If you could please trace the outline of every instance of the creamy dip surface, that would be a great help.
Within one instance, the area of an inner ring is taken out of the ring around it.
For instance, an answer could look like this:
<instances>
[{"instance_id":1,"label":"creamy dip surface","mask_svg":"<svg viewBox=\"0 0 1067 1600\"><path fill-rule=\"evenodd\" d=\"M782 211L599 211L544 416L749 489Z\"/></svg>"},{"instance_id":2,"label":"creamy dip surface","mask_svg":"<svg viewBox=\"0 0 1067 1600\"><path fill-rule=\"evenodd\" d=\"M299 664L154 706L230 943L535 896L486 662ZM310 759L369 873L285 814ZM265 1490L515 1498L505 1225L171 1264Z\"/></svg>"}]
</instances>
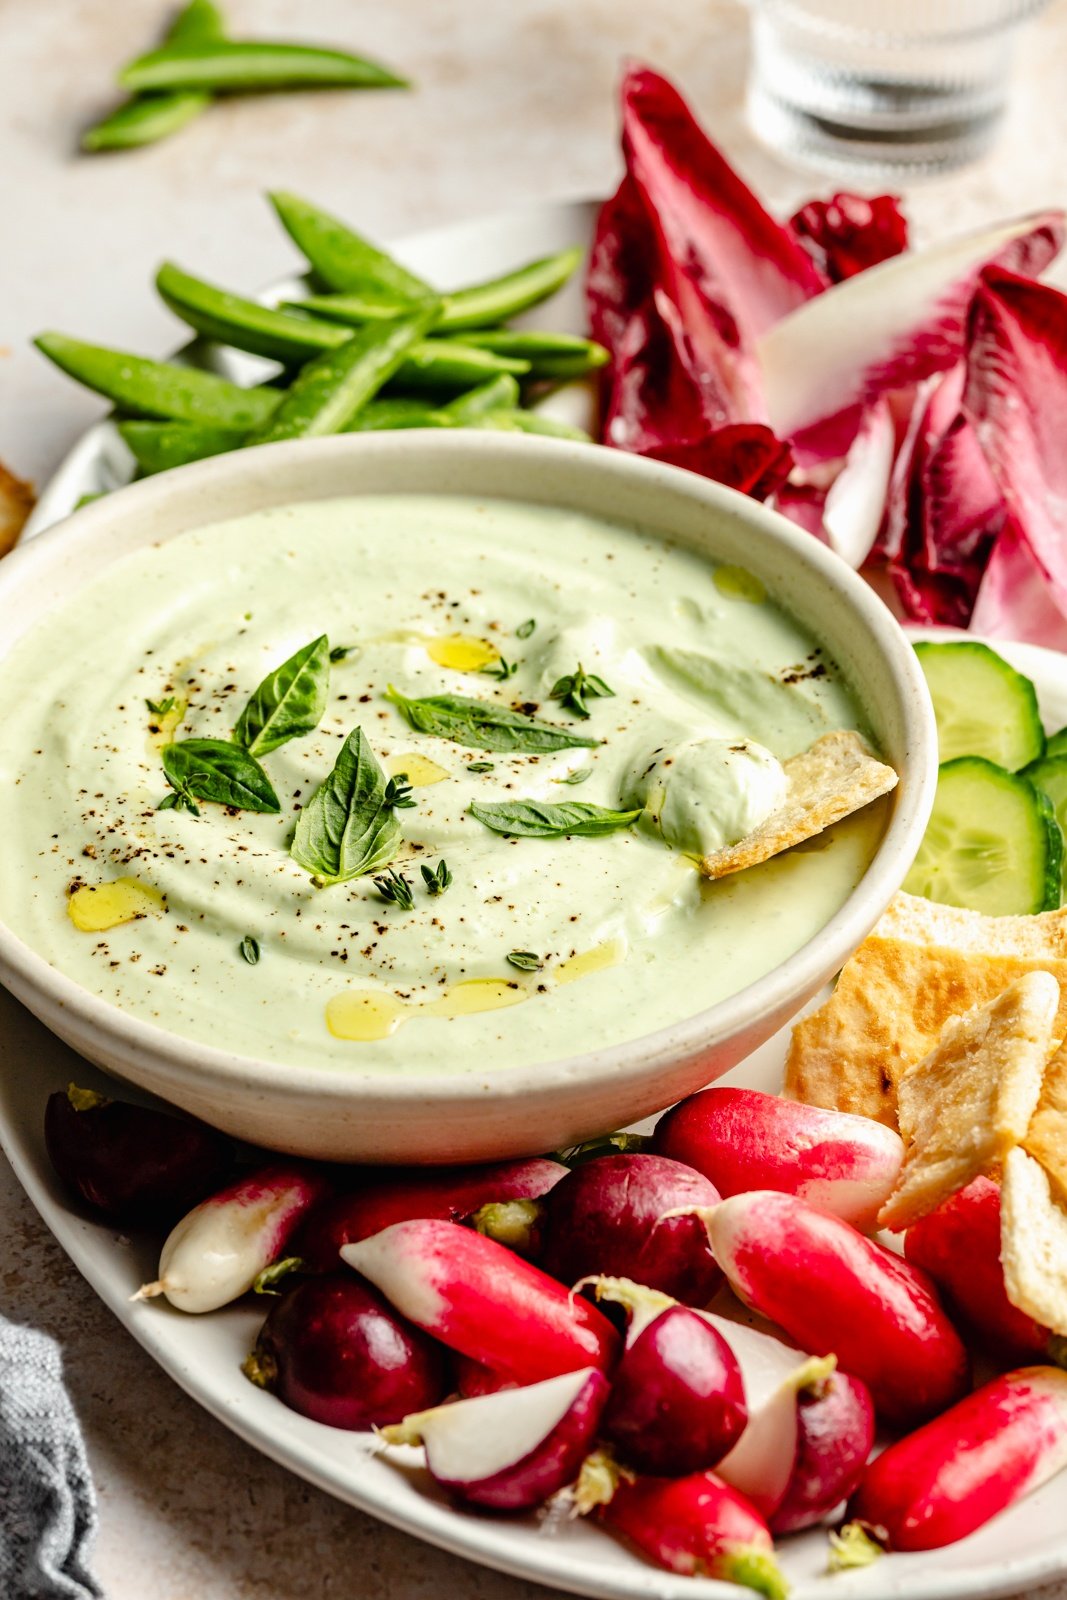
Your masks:
<instances>
[{"instance_id":1,"label":"creamy dip surface","mask_svg":"<svg viewBox=\"0 0 1067 1600\"><path fill-rule=\"evenodd\" d=\"M474 1073L531 1063L628 1040L691 1015L764 974L805 943L840 907L867 867L885 822L881 803L763 865L709 884L691 857L733 842L777 806L784 786L780 763L834 727L865 728L862 714L832 662L751 576L632 529L553 509L459 498L370 496L285 507L207 527L123 558L34 627L0 665L5 727L0 766L0 917L56 968L124 1011L196 1041L279 1062L398 1072ZM249 696L266 674L321 633L348 653L331 665L328 703L319 727L262 757L282 812L157 809L169 793L160 756L167 739L229 738ZM397 812L404 838L393 867L411 882L413 910L383 901L369 876L323 889L288 854L296 819L358 725L387 774L406 773L415 805ZM452 693L505 705L602 742L543 754L488 752L415 731L384 694L390 684L408 698ZM469 813L469 804L518 800L646 808L638 824L601 837L511 838L491 831ZM586 699L587 721L550 691L579 665L614 693ZM453 879L445 894L431 896L419 871L444 859ZM250 937L260 952L252 965L240 948Z\"/></svg>"}]
</instances>

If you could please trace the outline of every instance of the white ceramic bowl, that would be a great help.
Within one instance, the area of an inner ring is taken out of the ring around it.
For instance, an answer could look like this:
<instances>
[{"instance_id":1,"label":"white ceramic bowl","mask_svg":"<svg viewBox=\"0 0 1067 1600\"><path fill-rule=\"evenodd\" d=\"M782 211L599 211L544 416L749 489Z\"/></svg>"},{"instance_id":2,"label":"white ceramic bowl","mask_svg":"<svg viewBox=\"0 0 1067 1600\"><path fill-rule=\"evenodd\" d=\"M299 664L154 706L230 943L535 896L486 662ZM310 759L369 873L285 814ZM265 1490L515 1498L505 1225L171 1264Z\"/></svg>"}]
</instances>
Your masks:
<instances>
[{"instance_id":1,"label":"white ceramic bowl","mask_svg":"<svg viewBox=\"0 0 1067 1600\"><path fill-rule=\"evenodd\" d=\"M486 433L405 432L283 444L225 455L134 485L80 511L0 563L0 655L50 608L115 560L141 546L263 507L363 493L454 493L543 503L639 524L721 561L745 565L835 657L863 705L888 760L901 773L885 833L864 877L835 916L792 957L736 994L655 1034L582 1055L517 1069L496 1061L462 1077L425 1079L338 1068L286 1067L188 1041L119 1010L66 978L0 923L0 981L69 1045L100 1066L241 1137L270 1148L331 1159L424 1162L485 1159L558 1147L653 1113L722 1074L784 1024L834 973L869 930L903 879L928 821L936 775L936 734L929 699L911 647L885 607L850 569L814 539L745 497L690 474L607 449Z\"/></svg>"}]
</instances>

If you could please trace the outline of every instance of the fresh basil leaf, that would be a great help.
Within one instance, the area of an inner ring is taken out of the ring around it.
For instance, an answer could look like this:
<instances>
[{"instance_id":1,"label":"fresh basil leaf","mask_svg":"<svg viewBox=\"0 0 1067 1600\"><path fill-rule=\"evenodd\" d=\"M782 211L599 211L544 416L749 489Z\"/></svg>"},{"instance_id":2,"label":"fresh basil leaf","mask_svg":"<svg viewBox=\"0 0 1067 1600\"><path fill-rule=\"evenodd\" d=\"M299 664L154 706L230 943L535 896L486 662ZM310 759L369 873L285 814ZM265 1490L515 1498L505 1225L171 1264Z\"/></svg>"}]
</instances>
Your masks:
<instances>
[{"instance_id":1,"label":"fresh basil leaf","mask_svg":"<svg viewBox=\"0 0 1067 1600\"><path fill-rule=\"evenodd\" d=\"M234 740L256 758L265 755L293 738L309 733L317 727L325 710L329 684L330 647L327 635L322 635L296 652L265 678L250 697L234 730Z\"/></svg>"},{"instance_id":2,"label":"fresh basil leaf","mask_svg":"<svg viewBox=\"0 0 1067 1600\"><path fill-rule=\"evenodd\" d=\"M176 803L194 809L194 801L206 801L253 812L276 813L280 811L280 802L267 776L255 758L246 750L232 742L208 738L193 738L168 744L162 751L162 762L165 775L176 795Z\"/></svg>"},{"instance_id":3,"label":"fresh basil leaf","mask_svg":"<svg viewBox=\"0 0 1067 1600\"><path fill-rule=\"evenodd\" d=\"M602 836L631 826L641 814L641 809L617 811L590 803L574 802L505 801L497 803L481 804L474 802L469 807L470 814L494 832L523 837Z\"/></svg>"},{"instance_id":4,"label":"fresh basil leaf","mask_svg":"<svg viewBox=\"0 0 1067 1600\"><path fill-rule=\"evenodd\" d=\"M386 799L386 777L359 727L347 737L332 771L315 792L300 814L290 852L291 858L312 874L321 886L345 882L381 868L395 857L403 835L392 806Z\"/></svg>"},{"instance_id":5,"label":"fresh basil leaf","mask_svg":"<svg viewBox=\"0 0 1067 1600\"><path fill-rule=\"evenodd\" d=\"M413 729L470 747L497 752L542 752L571 747L594 747L600 742L554 724L543 722L509 707L490 702L446 694L419 699L408 698L390 685L386 696L400 711Z\"/></svg>"}]
</instances>

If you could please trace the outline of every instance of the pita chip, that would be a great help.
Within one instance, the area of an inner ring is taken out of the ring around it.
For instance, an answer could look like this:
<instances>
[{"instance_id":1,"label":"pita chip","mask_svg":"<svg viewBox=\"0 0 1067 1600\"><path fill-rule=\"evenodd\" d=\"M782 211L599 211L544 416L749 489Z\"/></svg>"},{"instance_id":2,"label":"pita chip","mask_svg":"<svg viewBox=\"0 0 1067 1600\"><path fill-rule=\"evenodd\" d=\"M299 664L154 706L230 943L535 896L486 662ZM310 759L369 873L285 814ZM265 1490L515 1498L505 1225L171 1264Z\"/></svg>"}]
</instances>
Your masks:
<instances>
[{"instance_id":1,"label":"pita chip","mask_svg":"<svg viewBox=\"0 0 1067 1600\"><path fill-rule=\"evenodd\" d=\"M0 557L8 553L15 545L23 527L34 507L36 499L31 485L12 474L0 462Z\"/></svg>"},{"instance_id":2,"label":"pita chip","mask_svg":"<svg viewBox=\"0 0 1067 1600\"><path fill-rule=\"evenodd\" d=\"M989 1002L1029 971L1048 971L1060 984L1060 1002L1053 1036L1067 1039L1067 909L1025 917L992 918L900 893L843 969L831 999L794 1026L786 1062L785 1091L792 1098L897 1125L897 1085L907 1070L936 1047L946 1021ZM1062 1063L1062 1105L1048 1125L1050 1135L1063 1123L1062 1168L1067 1175L1067 1057ZM1050 1082L1057 1074L1058 1057L1047 1069Z\"/></svg>"},{"instance_id":3,"label":"pita chip","mask_svg":"<svg viewBox=\"0 0 1067 1600\"><path fill-rule=\"evenodd\" d=\"M1049 1178L1038 1161L1020 1146L1006 1155L1001 1188L1001 1253L1006 1291L1011 1304L1060 1336L1067 1335L1067 1210L1056 1200Z\"/></svg>"},{"instance_id":4,"label":"pita chip","mask_svg":"<svg viewBox=\"0 0 1067 1600\"><path fill-rule=\"evenodd\" d=\"M993 1000L945 1023L937 1047L903 1074L898 1085L899 1126L905 1142L905 1158L898 1183L878 1216L879 1225L899 1232L926 1215L977 1176L999 1168L1010 1150L1024 1139L1040 1093L1046 1063L1056 1043L1053 1031L1060 1003L1060 986L1050 973L1035 970L1020 977Z\"/></svg>"},{"instance_id":5,"label":"pita chip","mask_svg":"<svg viewBox=\"0 0 1067 1600\"><path fill-rule=\"evenodd\" d=\"M707 855L698 864L703 875L713 880L758 864L814 836L893 789L899 780L894 769L877 760L857 733L849 730L831 732L817 739L808 750L786 760L782 766L789 784L784 802L762 824L733 845Z\"/></svg>"}]
</instances>

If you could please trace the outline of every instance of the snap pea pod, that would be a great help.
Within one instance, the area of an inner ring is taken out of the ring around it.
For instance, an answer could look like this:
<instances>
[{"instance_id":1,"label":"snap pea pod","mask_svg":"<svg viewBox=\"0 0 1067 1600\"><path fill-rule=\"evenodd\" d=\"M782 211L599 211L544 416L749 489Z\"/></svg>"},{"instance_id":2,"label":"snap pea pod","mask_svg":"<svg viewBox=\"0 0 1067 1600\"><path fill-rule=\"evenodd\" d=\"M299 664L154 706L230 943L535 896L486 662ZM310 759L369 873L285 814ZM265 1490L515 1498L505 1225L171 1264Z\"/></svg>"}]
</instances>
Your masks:
<instances>
[{"instance_id":1,"label":"snap pea pod","mask_svg":"<svg viewBox=\"0 0 1067 1600\"><path fill-rule=\"evenodd\" d=\"M181 319L208 338L294 366L350 342L355 330L293 312L279 310L222 290L187 274L168 262L157 275L156 284L165 302ZM500 372L525 373L529 365L523 361L467 346L458 341L426 341L413 349L403 365L401 381L418 389L443 390L466 389ZM439 313L440 301L424 298L406 306L406 314L414 314L424 308Z\"/></svg>"},{"instance_id":2,"label":"snap pea pod","mask_svg":"<svg viewBox=\"0 0 1067 1600\"><path fill-rule=\"evenodd\" d=\"M515 408L500 408L469 419L465 426L495 431L520 432L580 442L591 442L590 435L583 430L531 410Z\"/></svg>"},{"instance_id":3,"label":"snap pea pod","mask_svg":"<svg viewBox=\"0 0 1067 1600\"><path fill-rule=\"evenodd\" d=\"M269 198L281 223L307 260L316 279L329 289L340 290L358 287L362 291L393 297L392 316L405 309L404 302L417 301L436 295L432 287L328 213L291 192L275 191Z\"/></svg>"},{"instance_id":4,"label":"snap pea pod","mask_svg":"<svg viewBox=\"0 0 1067 1600\"><path fill-rule=\"evenodd\" d=\"M465 425L472 420L494 410L518 407L520 396L519 386L515 378L508 374L500 375L457 397L445 405L441 410L457 425Z\"/></svg>"},{"instance_id":5,"label":"snap pea pod","mask_svg":"<svg viewBox=\"0 0 1067 1600\"><path fill-rule=\"evenodd\" d=\"M50 360L78 382L111 400L120 411L139 417L160 418L214 426L240 432L264 425L277 409L283 396L280 391L266 387L244 388L211 372L147 359L107 347L96 346L50 331L33 342Z\"/></svg>"},{"instance_id":6,"label":"snap pea pod","mask_svg":"<svg viewBox=\"0 0 1067 1600\"><path fill-rule=\"evenodd\" d=\"M408 86L407 82L379 63L342 51L289 43L225 40L193 40L151 51L126 65L119 74L119 85L133 91L192 89L231 93L318 87L379 88Z\"/></svg>"},{"instance_id":7,"label":"snap pea pod","mask_svg":"<svg viewBox=\"0 0 1067 1600\"><path fill-rule=\"evenodd\" d=\"M437 428L455 426L453 419L447 415L448 408L435 409L418 399L398 396L374 400L365 405L346 426L345 432L387 431L428 427Z\"/></svg>"},{"instance_id":8,"label":"snap pea pod","mask_svg":"<svg viewBox=\"0 0 1067 1600\"><path fill-rule=\"evenodd\" d=\"M479 385L500 374L522 377L530 371L528 362L451 341L427 339L411 350L397 376L397 385L405 390L435 393L446 391L459 393ZM367 324L368 328L384 324Z\"/></svg>"},{"instance_id":9,"label":"snap pea pod","mask_svg":"<svg viewBox=\"0 0 1067 1600\"><path fill-rule=\"evenodd\" d=\"M582 258L582 249L573 248L531 263L509 274L445 294L442 298L444 308L438 327L440 331L457 331L491 326L508 320L553 294L568 281ZM312 296L301 302L287 302L330 320L353 325L395 314L404 307L395 297L369 286L347 292Z\"/></svg>"},{"instance_id":10,"label":"snap pea pod","mask_svg":"<svg viewBox=\"0 0 1067 1600\"><path fill-rule=\"evenodd\" d=\"M135 96L85 132L81 140L81 148L88 152L128 149L158 141L177 131L201 113L211 103L212 95L202 90L176 90ZM177 17L165 37L165 47L194 40L220 39L225 35L222 14L211 0L190 0Z\"/></svg>"},{"instance_id":11,"label":"snap pea pod","mask_svg":"<svg viewBox=\"0 0 1067 1600\"><path fill-rule=\"evenodd\" d=\"M604 365L609 359L609 352L596 342L573 335L531 330L494 329L482 331L469 331L462 336L464 344L503 356L528 361L531 378L561 380L579 377Z\"/></svg>"},{"instance_id":12,"label":"snap pea pod","mask_svg":"<svg viewBox=\"0 0 1067 1600\"><path fill-rule=\"evenodd\" d=\"M345 343L351 336L351 329L287 311L280 311L226 291L182 271L172 263L165 263L158 271L155 282L159 294L173 312L203 337L291 365L298 364Z\"/></svg>"},{"instance_id":13,"label":"snap pea pod","mask_svg":"<svg viewBox=\"0 0 1067 1600\"><path fill-rule=\"evenodd\" d=\"M144 473L153 474L239 448L244 442L245 434L239 432L184 422L146 420L126 420L118 422L118 431Z\"/></svg>"},{"instance_id":14,"label":"snap pea pod","mask_svg":"<svg viewBox=\"0 0 1067 1600\"><path fill-rule=\"evenodd\" d=\"M400 367L439 315L439 306L435 304L396 318L387 323L376 323L358 331L339 349L326 352L304 366L285 395L274 417L248 437L250 444L341 433L369 399Z\"/></svg>"}]
</instances>

